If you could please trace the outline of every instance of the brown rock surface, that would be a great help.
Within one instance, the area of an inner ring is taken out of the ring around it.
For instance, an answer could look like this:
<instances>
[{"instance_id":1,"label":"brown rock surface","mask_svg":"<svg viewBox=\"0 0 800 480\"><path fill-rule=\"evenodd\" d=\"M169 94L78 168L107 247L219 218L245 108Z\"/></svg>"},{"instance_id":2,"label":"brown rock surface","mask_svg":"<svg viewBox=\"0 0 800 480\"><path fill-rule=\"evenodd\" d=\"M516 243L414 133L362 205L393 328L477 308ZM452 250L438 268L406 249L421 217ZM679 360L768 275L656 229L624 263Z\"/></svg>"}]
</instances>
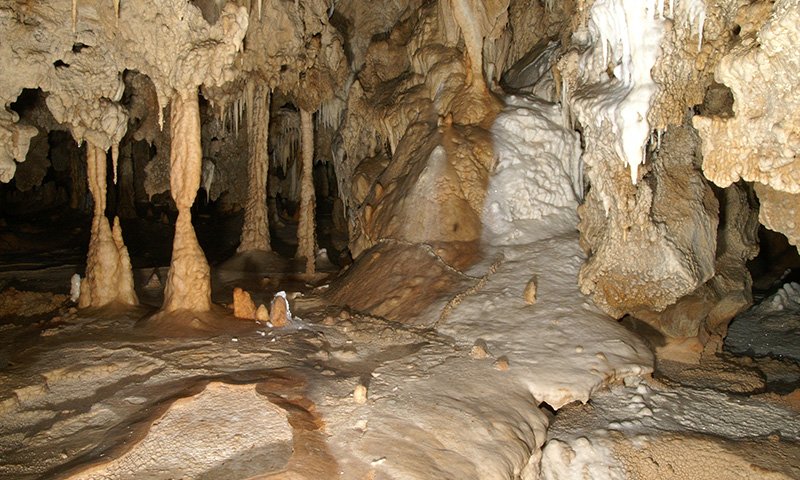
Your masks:
<instances>
[{"instance_id":1,"label":"brown rock surface","mask_svg":"<svg viewBox=\"0 0 800 480\"><path fill-rule=\"evenodd\" d=\"M256 319L256 307L249 293L238 287L233 289L233 302L234 316L241 319L250 320Z\"/></svg>"}]
</instances>

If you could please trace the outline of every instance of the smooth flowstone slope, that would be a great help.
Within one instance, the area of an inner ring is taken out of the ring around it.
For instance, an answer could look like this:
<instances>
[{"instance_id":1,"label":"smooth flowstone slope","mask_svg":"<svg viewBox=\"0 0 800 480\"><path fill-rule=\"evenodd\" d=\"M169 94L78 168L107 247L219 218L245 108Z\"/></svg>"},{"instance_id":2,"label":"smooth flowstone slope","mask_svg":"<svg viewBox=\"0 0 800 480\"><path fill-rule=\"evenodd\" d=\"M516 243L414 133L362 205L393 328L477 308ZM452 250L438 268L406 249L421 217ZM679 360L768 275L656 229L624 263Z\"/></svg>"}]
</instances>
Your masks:
<instances>
[{"instance_id":1,"label":"smooth flowstone slope","mask_svg":"<svg viewBox=\"0 0 800 480\"><path fill-rule=\"evenodd\" d=\"M585 258L578 245L578 232L566 233L530 244L498 248L496 254L503 257L482 289L473 295L465 297L438 327L440 331L463 342L474 342L482 338L493 354L507 357L511 370L527 387L536 399L556 409L574 401L586 402L594 391L613 381L646 374L652 371L653 355L639 337L600 311L579 290L576 276ZM523 292L534 276L537 287L537 301L533 304L526 303Z\"/></svg>"}]
</instances>

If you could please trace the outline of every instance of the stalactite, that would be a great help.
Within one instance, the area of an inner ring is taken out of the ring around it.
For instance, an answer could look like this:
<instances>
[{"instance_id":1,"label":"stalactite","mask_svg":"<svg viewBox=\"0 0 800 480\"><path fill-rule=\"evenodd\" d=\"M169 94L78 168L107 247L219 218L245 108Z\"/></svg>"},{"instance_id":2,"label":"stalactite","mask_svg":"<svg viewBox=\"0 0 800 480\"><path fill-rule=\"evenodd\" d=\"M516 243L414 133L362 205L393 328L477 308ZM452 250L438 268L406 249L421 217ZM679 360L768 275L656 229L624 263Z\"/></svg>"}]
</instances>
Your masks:
<instances>
[{"instance_id":1,"label":"stalactite","mask_svg":"<svg viewBox=\"0 0 800 480\"><path fill-rule=\"evenodd\" d=\"M341 123L342 114L346 108L346 103L338 97L334 96L333 98L325 102L323 102L317 114L317 125L335 131L338 129Z\"/></svg>"},{"instance_id":2,"label":"stalactite","mask_svg":"<svg viewBox=\"0 0 800 480\"><path fill-rule=\"evenodd\" d=\"M467 64L467 84L486 90L485 82L483 78L483 37L480 24L480 12L476 12L472 3L468 0L449 0L455 20L461 30L468 59Z\"/></svg>"},{"instance_id":3,"label":"stalactite","mask_svg":"<svg viewBox=\"0 0 800 480\"><path fill-rule=\"evenodd\" d=\"M119 151L119 147L118 144L114 144L111 148L112 158L113 178L113 182L116 186L118 177Z\"/></svg>"},{"instance_id":4,"label":"stalactite","mask_svg":"<svg viewBox=\"0 0 800 480\"><path fill-rule=\"evenodd\" d=\"M233 114L234 131L236 136L238 136L239 127L240 111L240 103L237 98L234 102L232 116Z\"/></svg>"},{"instance_id":5,"label":"stalactite","mask_svg":"<svg viewBox=\"0 0 800 480\"><path fill-rule=\"evenodd\" d=\"M289 166L290 162L294 165L294 160L299 149L300 139L299 117L295 111L287 109L280 109L276 113L271 126L272 132L270 144L275 162L285 174L289 175Z\"/></svg>"},{"instance_id":6,"label":"stalactite","mask_svg":"<svg viewBox=\"0 0 800 480\"><path fill-rule=\"evenodd\" d=\"M114 6L115 16L117 24L118 26L118 22L120 14L120 0L114 0Z\"/></svg>"},{"instance_id":7,"label":"stalactite","mask_svg":"<svg viewBox=\"0 0 800 480\"><path fill-rule=\"evenodd\" d=\"M191 208L200 185L202 164L201 129L197 89L177 94L171 102L170 119L170 187L172 196L179 212L175 228L171 264L165 289L163 311L172 312L183 310L200 312L211 310L210 269L203 252L198 243L191 220Z\"/></svg>"},{"instance_id":8,"label":"stalactite","mask_svg":"<svg viewBox=\"0 0 800 480\"><path fill-rule=\"evenodd\" d=\"M312 113L301 109L300 114L302 144L302 170L300 212L298 230L298 245L297 258L306 258L306 274L313 275L315 271L316 238L315 229L315 196L313 180L314 135Z\"/></svg>"},{"instance_id":9,"label":"stalactite","mask_svg":"<svg viewBox=\"0 0 800 480\"><path fill-rule=\"evenodd\" d=\"M105 215L107 187L106 183L107 165L106 153L103 149L88 142L87 147L87 177L90 191L94 200L94 207L90 241L87 257L86 279L82 282L79 303L79 307L100 307L116 302L128 305L136 305L138 301L133 286L133 280L129 256L122 239L122 234L118 218L115 218L113 231Z\"/></svg>"},{"instance_id":10,"label":"stalactite","mask_svg":"<svg viewBox=\"0 0 800 480\"><path fill-rule=\"evenodd\" d=\"M261 250L270 251L270 241L266 190L269 164L268 151L270 97L269 88L265 85L256 86L252 84L248 87L248 111L247 115L248 141L248 190L244 216L244 223L238 251Z\"/></svg>"}]
</instances>

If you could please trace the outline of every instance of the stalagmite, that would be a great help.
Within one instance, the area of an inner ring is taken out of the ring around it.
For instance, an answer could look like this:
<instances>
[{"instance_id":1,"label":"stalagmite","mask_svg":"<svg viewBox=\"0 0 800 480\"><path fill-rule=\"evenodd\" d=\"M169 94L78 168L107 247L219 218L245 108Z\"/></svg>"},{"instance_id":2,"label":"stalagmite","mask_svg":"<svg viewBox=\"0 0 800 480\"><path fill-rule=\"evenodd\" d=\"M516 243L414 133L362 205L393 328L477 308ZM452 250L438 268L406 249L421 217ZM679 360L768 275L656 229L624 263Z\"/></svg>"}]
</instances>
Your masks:
<instances>
[{"instance_id":1,"label":"stalagmite","mask_svg":"<svg viewBox=\"0 0 800 480\"><path fill-rule=\"evenodd\" d=\"M246 291L236 286L233 291L233 304L234 316L241 319L252 320L256 318L256 307L252 299L250 294Z\"/></svg>"},{"instance_id":2,"label":"stalagmite","mask_svg":"<svg viewBox=\"0 0 800 480\"><path fill-rule=\"evenodd\" d=\"M302 109L300 110L302 143L302 167L300 213L298 229L298 243L297 258L306 258L306 274L315 274L315 257L316 245L315 222L315 196L312 171L314 154L313 150L314 134L313 130L312 113Z\"/></svg>"},{"instance_id":3,"label":"stalagmite","mask_svg":"<svg viewBox=\"0 0 800 480\"><path fill-rule=\"evenodd\" d=\"M78 8L77 4L78 0L72 0L72 7L71 11L72 21L72 29L73 33L76 32Z\"/></svg>"},{"instance_id":4,"label":"stalagmite","mask_svg":"<svg viewBox=\"0 0 800 480\"><path fill-rule=\"evenodd\" d=\"M202 164L201 129L197 89L178 93L172 100L170 114L170 189L179 213L176 222L171 264L165 291L163 311L170 312L181 310L198 311L209 311L211 306L210 281L210 268L198 243L191 220L191 208L200 185Z\"/></svg>"},{"instance_id":5,"label":"stalagmite","mask_svg":"<svg viewBox=\"0 0 800 480\"><path fill-rule=\"evenodd\" d=\"M248 147L249 154L248 167L248 193L244 216L244 223L238 251L260 250L271 251L268 219L266 187L267 183L269 162L268 153L269 118L270 102L269 91L267 85L261 85L253 89L252 94L248 94Z\"/></svg>"},{"instance_id":6,"label":"stalagmite","mask_svg":"<svg viewBox=\"0 0 800 480\"><path fill-rule=\"evenodd\" d=\"M87 259L86 278L81 284L79 306L83 308L104 306L114 302L130 305L138 304L138 300L134 291L131 266L128 253L123 241L118 218L115 218L113 231L105 215L106 203L106 175L107 171L105 150L88 142L87 147L87 173L89 188L94 200L94 211Z\"/></svg>"}]
</instances>

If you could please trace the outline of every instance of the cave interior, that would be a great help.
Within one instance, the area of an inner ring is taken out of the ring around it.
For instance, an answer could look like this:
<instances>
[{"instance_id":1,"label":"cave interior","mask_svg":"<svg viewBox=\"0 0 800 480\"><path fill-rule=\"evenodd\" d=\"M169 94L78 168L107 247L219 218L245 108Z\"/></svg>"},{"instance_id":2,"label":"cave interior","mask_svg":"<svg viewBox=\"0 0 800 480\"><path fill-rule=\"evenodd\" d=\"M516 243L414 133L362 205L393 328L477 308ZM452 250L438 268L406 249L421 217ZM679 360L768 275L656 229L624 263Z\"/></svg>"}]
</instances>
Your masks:
<instances>
[{"instance_id":1,"label":"cave interior","mask_svg":"<svg viewBox=\"0 0 800 480\"><path fill-rule=\"evenodd\" d=\"M0 0L0 479L445 479L464 480L677 479L800 479L800 65L800 0L51 0Z\"/></svg>"}]
</instances>

